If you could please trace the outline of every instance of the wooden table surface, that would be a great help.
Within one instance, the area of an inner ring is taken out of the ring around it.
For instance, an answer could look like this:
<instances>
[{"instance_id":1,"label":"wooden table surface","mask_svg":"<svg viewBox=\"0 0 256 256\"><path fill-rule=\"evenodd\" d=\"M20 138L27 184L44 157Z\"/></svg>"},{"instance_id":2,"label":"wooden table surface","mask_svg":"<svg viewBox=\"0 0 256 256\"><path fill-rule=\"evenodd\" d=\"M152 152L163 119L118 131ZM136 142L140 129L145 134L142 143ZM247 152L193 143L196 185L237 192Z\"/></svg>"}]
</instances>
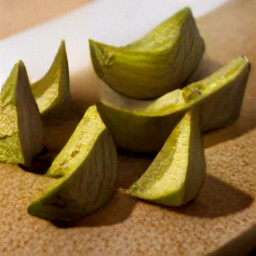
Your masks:
<instances>
[{"instance_id":1,"label":"wooden table surface","mask_svg":"<svg viewBox=\"0 0 256 256\"><path fill-rule=\"evenodd\" d=\"M207 134L204 138L206 150L207 170L207 177L202 190L194 202L184 207L176 209L149 204L132 198L117 191L109 204L95 213L75 223L73 227L65 228L58 227L49 222L30 216L26 209L30 202L42 193L42 189L49 179L23 170L17 166L0 163L0 256L65 255L118 255L125 256L150 255L154 256L183 255L247 255L256 245L256 91L255 62L256 64L255 5L255 0L232 0L227 4L199 19L197 23L207 45L204 59L197 75L198 78L205 76L239 55L244 54L250 59L252 66L240 117L234 124L226 128ZM9 1L1 0L1 38L5 37L44 20L63 13L88 1L69 1L31 1L27 0L19 1ZM118 163L118 178L117 187L126 187L138 177L150 163L151 159L130 155L120 152ZM54 126L49 123L47 127L47 145L50 151L55 151L60 149L70 135L82 114L78 111L73 116L62 123ZM28 17L28 14L37 8L44 11L35 18ZM48 155L34 168L43 168L49 160ZM16 21L11 25L13 17L20 18L22 24ZM73 90L73 94L79 94L80 86L78 90ZM42 4L50 6L46 9L42 8ZM25 22L24 17L29 20Z\"/></svg>"},{"instance_id":2,"label":"wooden table surface","mask_svg":"<svg viewBox=\"0 0 256 256\"><path fill-rule=\"evenodd\" d=\"M91 1L92 0L54 0L56 1L48 0L43 1L39 0L18 0L20 1L12 0L0 0L0 40L12 35L23 30L31 27L53 18L55 18L83 5Z\"/></svg>"}]
</instances>

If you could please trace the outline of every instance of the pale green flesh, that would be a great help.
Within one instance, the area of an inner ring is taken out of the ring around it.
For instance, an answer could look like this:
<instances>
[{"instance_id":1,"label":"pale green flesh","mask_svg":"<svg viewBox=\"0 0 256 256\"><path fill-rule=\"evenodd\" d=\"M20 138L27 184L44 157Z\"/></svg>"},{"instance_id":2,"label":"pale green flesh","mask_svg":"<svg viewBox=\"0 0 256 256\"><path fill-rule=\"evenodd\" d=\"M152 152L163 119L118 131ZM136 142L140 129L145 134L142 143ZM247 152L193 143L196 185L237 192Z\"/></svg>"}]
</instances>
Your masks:
<instances>
[{"instance_id":1,"label":"pale green flesh","mask_svg":"<svg viewBox=\"0 0 256 256\"><path fill-rule=\"evenodd\" d=\"M68 63L65 45L64 40L61 44L53 62L50 68L43 78L36 82L32 84L32 91L38 105L41 114L45 114L58 108L62 106L69 101L70 97L69 80L69 74Z\"/></svg>"},{"instance_id":2,"label":"pale green flesh","mask_svg":"<svg viewBox=\"0 0 256 256\"><path fill-rule=\"evenodd\" d=\"M160 151L152 163L146 171L127 191L130 195L161 204L172 206L178 206L186 203L191 200L196 196L202 185L205 174L205 162L204 153L198 120L197 113L188 112L177 125L168 138Z\"/></svg>"},{"instance_id":3,"label":"pale green flesh","mask_svg":"<svg viewBox=\"0 0 256 256\"><path fill-rule=\"evenodd\" d=\"M137 116L148 117L154 117L158 116L167 115L172 112L174 112L182 108L185 102L181 89L177 89L166 94L156 99L152 100L139 100L126 97L116 92L106 85L101 84L101 91L100 104L108 106L113 109L124 112L132 114Z\"/></svg>"},{"instance_id":4,"label":"pale green flesh","mask_svg":"<svg viewBox=\"0 0 256 256\"><path fill-rule=\"evenodd\" d=\"M0 109L0 161L8 162L13 163L24 163L24 159L23 157L19 139L18 128L17 119L16 108L13 106L9 105L3 106L1 104Z\"/></svg>"},{"instance_id":5,"label":"pale green flesh","mask_svg":"<svg viewBox=\"0 0 256 256\"><path fill-rule=\"evenodd\" d=\"M111 197L113 193L115 185L117 164L116 150L111 135L101 120L95 106L88 109L84 117L78 125L75 131L63 149L53 162L47 173L51 177L61 177L56 180L56 184L48 189L42 196L31 204L28 209L29 213L36 216L53 221L70 222L82 217L96 210L106 204Z\"/></svg>"},{"instance_id":6,"label":"pale green flesh","mask_svg":"<svg viewBox=\"0 0 256 256\"><path fill-rule=\"evenodd\" d=\"M1 143L3 142L5 137L10 137L13 135L17 135L17 117L15 103L15 85L17 82L17 66L15 66L12 71L5 84L1 91L0 98L1 99L0 106L0 135Z\"/></svg>"},{"instance_id":7,"label":"pale green flesh","mask_svg":"<svg viewBox=\"0 0 256 256\"><path fill-rule=\"evenodd\" d=\"M201 129L205 132L227 125L235 120L239 113L248 76L250 68L249 62L246 57L242 56L235 59L222 68L205 79L189 85L187 87L170 92L154 100L145 101L132 99L121 95L105 85L102 84L100 101L98 105L99 112L104 121L110 129L118 146L137 152L155 152L160 149L170 132L188 109L198 105L201 119Z\"/></svg>"},{"instance_id":8,"label":"pale green flesh","mask_svg":"<svg viewBox=\"0 0 256 256\"><path fill-rule=\"evenodd\" d=\"M48 176L57 177L67 175L71 172L72 173L84 160L90 153L94 146L94 144L98 137L101 133L105 132L106 128L104 124L100 119L100 118L94 106L90 108L92 109L88 109L85 116L80 122L72 136L70 138L68 142L53 162L47 173Z\"/></svg>"},{"instance_id":9,"label":"pale green flesh","mask_svg":"<svg viewBox=\"0 0 256 256\"><path fill-rule=\"evenodd\" d=\"M104 82L117 91L127 96L142 99L148 99L160 96L171 90L181 87L182 83L195 71L200 61L204 51L204 43L198 31L190 9L186 8L158 26L143 38L130 45L123 47L114 47L90 40L90 47L92 63L97 74Z\"/></svg>"},{"instance_id":10,"label":"pale green flesh","mask_svg":"<svg viewBox=\"0 0 256 256\"><path fill-rule=\"evenodd\" d=\"M30 164L33 157L41 151L43 147L43 141L44 137L42 124L38 109L32 94L29 83L26 70L24 65L20 60L14 67L4 86L1 91L0 120L1 131L0 132L0 161L26 165Z\"/></svg>"}]
</instances>

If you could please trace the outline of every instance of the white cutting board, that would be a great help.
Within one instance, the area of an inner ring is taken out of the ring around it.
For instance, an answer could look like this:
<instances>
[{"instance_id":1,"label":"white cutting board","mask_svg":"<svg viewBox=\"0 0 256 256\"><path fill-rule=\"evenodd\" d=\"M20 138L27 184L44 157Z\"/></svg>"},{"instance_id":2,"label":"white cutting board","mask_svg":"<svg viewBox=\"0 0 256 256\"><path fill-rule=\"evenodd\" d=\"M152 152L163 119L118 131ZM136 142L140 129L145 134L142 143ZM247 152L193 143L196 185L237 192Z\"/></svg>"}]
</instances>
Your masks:
<instances>
[{"instance_id":1,"label":"white cutting board","mask_svg":"<svg viewBox=\"0 0 256 256\"><path fill-rule=\"evenodd\" d=\"M0 41L0 85L2 86L10 72L13 66L19 59L23 60L27 68L29 77L32 82L42 77L50 66L57 51L60 42L63 38L66 42L70 71L71 83L78 73L80 74L90 66L90 60L88 44L88 38L90 38L110 44L117 45L124 45L132 42L142 36L153 27L185 6L190 6L195 17L199 17L211 11L226 2L228 0L217 0L213 1L197 0L182 0L184 1L171 0L94 0L80 8L65 15L51 20L38 26L29 29ZM86 75L84 74L79 81L86 84Z\"/></svg>"}]
</instances>

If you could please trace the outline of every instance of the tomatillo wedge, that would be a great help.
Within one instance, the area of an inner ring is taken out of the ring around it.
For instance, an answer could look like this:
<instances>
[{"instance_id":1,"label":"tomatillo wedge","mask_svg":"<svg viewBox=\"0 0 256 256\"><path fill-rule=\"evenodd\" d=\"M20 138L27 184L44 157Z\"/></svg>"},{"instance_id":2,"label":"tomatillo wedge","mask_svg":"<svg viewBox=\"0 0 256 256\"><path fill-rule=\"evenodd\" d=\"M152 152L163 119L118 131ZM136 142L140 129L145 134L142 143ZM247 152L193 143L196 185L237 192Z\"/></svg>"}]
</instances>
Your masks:
<instances>
[{"instance_id":1,"label":"tomatillo wedge","mask_svg":"<svg viewBox=\"0 0 256 256\"><path fill-rule=\"evenodd\" d=\"M250 63L246 56L243 55L233 60L213 74L202 80L191 84L184 88L182 94L189 107L199 103L201 128L205 132L230 125L238 118L250 70Z\"/></svg>"},{"instance_id":2,"label":"tomatillo wedge","mask_svg":"<svg viewBox=\"0 0 256 256\"><path fill-rule=\"evenodd\" d=\"M139 99L148 99L160 96L168 92L181 86L187 79L197 68L202 57L205 48L203 40L200 35L191 11L189 8L184 8L170 18L163 22L138 41L123 47L116 47L89 40L91 57L95 72L104 82L117 91L124 95Z\"/></svg>"},{"instance_id":3,"label":"tomatillo wedge","mask_svg":"<svg viewBox=\"0 0 256 256\"><path fill-rule=\"evenodd\" d=\"M2 89L0 99L1 99L0 106L0 161L24 165L29 166L32 160L32 158L42 150L44 146L44 134L43 127L37 104L36 103L32 94L28 78L26 69L22 61L19 61L13 68Z\"/></svg>"},{"instance_id":4,"label":"tomatillo wedge","mask_svg":"<svg viewBox=\"0 0 256 256\"><path fill-rule=\"evenodd\" d=\"M63 40L60 45L59 49L52 64L50 68L43 78L36 82L32 84L32 91L38 105L40 113L43 115L54 112L65 107L66 104L69 104L70 100L70 87L69 72L68 61L66 51L65 43Z\"/></svg>"},{"instance_id":5,"label":"tomatillo wedge","mask_svg":"<svg viewBox=\"0 0 256 256\"><path fill-rule=\"evenodd\" d=\"M131 151L144 153L157 152L163 145L170 132L184 115L184 100L182 97L181 90L175 90L155 100L145 101L128 98L117 93L109 87L105 85L101 85L101 99L97 104L97 108L103 120L110 130L116 143L119 147L127 149Z\"/></svg>"},{"instance_id":6,"label":"tomatillo wedge","mask_svg":"<svg viewBox=\"0 0 256 256\"><path fill-rule=\"evenodd\" d=\"M185 204L195 198L203 184L206 168L204 152L198 114L195 110L191 111L188 111L170 134L161 150L145 172L126 192L130 195L159 204L170 206L180 206Z\"/></svg>"},{"instance_id":7,"label":"tomatillo wedge","mask_svg":"<svg viewBox=\"0 0 256 256\"><path fill-rule=\"evenodd\" d=\"M98 110L103 120L112 132L116 144L121 147L136 152L155 152L159 151L170 133L175 126L183 116L186 111L193 106L198 104L199 106L201 129L205 132L225 126L233 122L238 117L247 81L250 68L249 61L244 55L233 60L225 66L210 76L200 81L193 83L182 89L177 89L162 96L156 99L146 101L129 98L119 94L103 83L101 83L100 94L100 99L97 105Z\"/></svg>"},{"instance_id":8,"label":"tomatillo wedge","mask_svg":"<svg viewBox=\"0 0 256 256\"><path fill-rule=\"evenodd\" d=\"M28 207L28 212L32 215L48 220L62 222L71 222L84 216L96 210L106 204L111 197L115 187L117 168L117 155L115 145L111 135L98 114L95 106L91 106L87 111L69 140L62 150L53 162L46 175L56 178L56 183L39 198Z\"/></svg>"}]
</instances>

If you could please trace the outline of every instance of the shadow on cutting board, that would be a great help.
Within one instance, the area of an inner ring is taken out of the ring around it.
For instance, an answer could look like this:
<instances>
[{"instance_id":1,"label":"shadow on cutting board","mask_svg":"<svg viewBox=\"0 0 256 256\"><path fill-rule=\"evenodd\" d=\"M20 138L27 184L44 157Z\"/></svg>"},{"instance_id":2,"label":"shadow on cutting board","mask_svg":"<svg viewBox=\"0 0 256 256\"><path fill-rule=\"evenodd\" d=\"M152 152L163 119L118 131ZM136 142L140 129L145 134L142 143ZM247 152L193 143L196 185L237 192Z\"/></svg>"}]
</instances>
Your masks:
<instances>
[{"instance_id":1,"label":"shadow on cutting board","mask_svg":"<svg viewBox=\"0 0 256 256\"><path fill-rule=\"evenodd\" d=\"M204 218L215 218L229 215L243 210L251 205L254 199L249 195L240 190L211 175L207 175L202 189L196 199L190 203L180 208L174 209L170 209L182 214Z\"/></svg>"},{"instance_id":2,"label":"shadow on cutting board","mask_svg":"<svg viewBox=\"0 0 256 256\"><path fill-rule=\"evenodd\" d=\"M136 203L135 199L124 194L118 191L116 191L113 197L109 203L104 207L93 213L75 222L69 226L69 228L76 227L88 227L107 226L112 225L123 222L130 216Z\"/></svg>"},{"instance_id":3,"label":"shadow on cutting board","mask_svg":"<svg viewBox=\"0 0 256 256\"><path fill-rule=\"evenodd\" d=\"M156 207L169 212L170 216L173 212L185 215L203 218L216 218L226 216L243 210L250 206L253 201L253 198L247 194L235 188L215 177L210 175L207 175L204 185L197 198L190 203L182 207L177 208L175 207L164 207L131 197L117 190L110 202L104 207L88 216L86 216L80 220L66 226L62 226L56 223L54 224L63 228L89 227L93 227L113 225L125 221L131 215L136 204L147 204L147 207L152 207L152 211L154 211ZM128 161L128 156L121 156L121 162L124 158L127 162L125 164L125 168L119 170L119 175L117 183L117 187L121 187L126 188L134 182L137 178L138 174L132 173L133 165L142 175L143 169L149 163L149 159L145 159L143 160L132 158ZM128 164L131 169L131 174L127 174L129 168L127 169ZM141 162L136 165L137 159ZM120 167L124 167L121 163ZM139 165L142 168L138 168Z\"/></svg>"},{"instance_id":4,"label":"shadow on cutting board","mask_svg":"<svg viewBox=\"0 0 256 256\"><path fill-rule=\"evenodd\" d=\"M205 218L215 218L235 213L243 210L251 205L253 201L252 197L244 192L230 185L218 178L208 174L206 177L202 188L195 200L188 204L182 207L177 208L175 207L164 207L165 209L187 215ZM140 177L150 164L152 160L151 158L139 157L132 155L128 155L121 152L119 155L119 165L118 186L123 188L127 188L131 185ZM137 202L141 200L136 199Z\"/></svg>"}]
</instances>

